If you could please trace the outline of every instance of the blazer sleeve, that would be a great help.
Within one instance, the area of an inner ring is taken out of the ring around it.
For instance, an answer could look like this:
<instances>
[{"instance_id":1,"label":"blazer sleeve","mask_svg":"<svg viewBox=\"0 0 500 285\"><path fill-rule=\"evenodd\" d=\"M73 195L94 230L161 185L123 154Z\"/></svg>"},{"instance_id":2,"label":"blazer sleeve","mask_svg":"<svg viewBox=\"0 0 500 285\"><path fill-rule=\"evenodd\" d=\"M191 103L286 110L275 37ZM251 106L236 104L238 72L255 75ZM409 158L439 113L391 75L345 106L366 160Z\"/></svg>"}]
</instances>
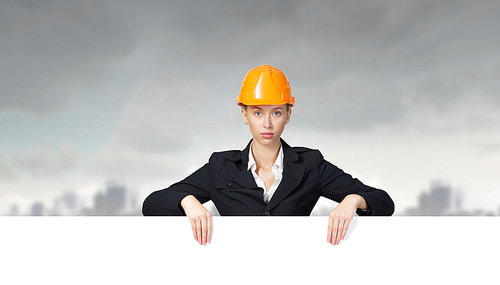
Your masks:
<instances>
[{"instance_id":1,"label":"blazer sleeve","mask_svg":"<svg viewBox=\"0 0 500 285\"><path fill-rule=\"evenodd\" d=\"M369 206L369 210L367 211L357 210L358 215L366 215L389 216L394 213L394 205L393 201L387 193L383 190L371 187L364 184L360 181L324 159L320 152L319 155L319 167L321 178L321 188L322 196L333 200L340 203L348 194L357 194L363 197Z\"/></svg>"},{"instance_id":2,"label":"blazer sleeve","mask_svg":"<svg viewBox=\"0 0 500 285\"><path fill-rule=\"evenodd\" d=\"M213 153L209 160L209 162L183 180L174 184L167 188L153 192L146 198L143 204L142 212L144 216L174 216L185 215L184 211L180 205L180 201L187 195L193 195L200 203L204 203L210 200L210 191L213 179L213 166L215 165L216 155Z\"/></svg>"}]
</instances>

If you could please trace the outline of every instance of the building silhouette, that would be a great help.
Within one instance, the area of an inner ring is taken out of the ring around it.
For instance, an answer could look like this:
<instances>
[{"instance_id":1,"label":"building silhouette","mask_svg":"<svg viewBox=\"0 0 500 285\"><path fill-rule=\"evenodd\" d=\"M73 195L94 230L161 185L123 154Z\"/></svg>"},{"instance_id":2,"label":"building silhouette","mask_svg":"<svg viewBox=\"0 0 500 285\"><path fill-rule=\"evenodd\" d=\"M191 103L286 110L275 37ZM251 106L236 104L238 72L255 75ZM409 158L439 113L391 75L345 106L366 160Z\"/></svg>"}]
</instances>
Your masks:
<instances>
[{"instance_id":1,"label":"building silhouette","mask_svg":"<svg viewBox=\"0 0 500 285\"><path fill-rule=\"evenodd\" d=\"M452 206L451 198L452 200L451 191L451 187L443 184L439 182L434 182L431 187L429 203L429 207L430 215L436 216L445 214L451 210L451 204Z\"/></svg>"},{"instance_id":2,"label":"building silhouette","mask_svg":"<svg viewBox=\"0 0 500 285\"><path fill-rule=\"evenodd\" d=\"M33 216L43 216L44 214L44 206L42 202L34 202L31 207L31 211L30 215Z\"/></svg>"},{"instance_id":3,"label":"building silhouette","mask_svg":"<svg viewBox=\"0 0 500 285\"><path fill-rule=\"evenodd\" d=\"M22 215L40 216L45 215L65 216L72 215L99 216L135 215L138 216L142 215L141 208L142 202L138 197L137 192L133 191L123 183L115 181L108 181L104 189L96 192L90 201L91 205L87 205L83 208L84 198L77 193L66 189L60 196L55 198L52 207L46 207L42 202L38 201L31 204L26 211L21 211L19 205L15 204L11 205L9 211L4 214L13 216ZM497 212L482 209L468 210L463 209L462 200L463 191L460 189L454 189L448 184L438 181L432 181L430 185L429 189L421 192L417 198L416 205L395 214L399 215L424 216L458 215L469 216L500 215L500 205ZM337 203L330 203L327 205L317 205L313 211L312 215L327 216L335 207ZM215 216L219 215L213 203L209 202L204 205Z\"/></svg>"},{"instance_id":4,"label":"building silhouette","mask_svg":"<svg viewBox=\"0 0 500 285\"><path fill-rule=\"evenodd\" d=\"M125 209L126 205L126 195L127 191L126 187L116 182L112 181L113 182L108 182L106 189L105 203L106 207L106 215L114 216L119 214Z\"/></svg>"},{"instance_id":5,"label":"building silhouette","mask_svg":"<svg viewBox=\"0 0 500 285\"><path fill-rule=\"evenodd\" d=\"M15 204L13 204L12 206L11 204L8 215L12 216L16 216L20 214L20 212L19 205Z\"/></svg>"},{"instance_id":6,"label":"building silhouette","mask_svg":"<svg viewBox=\"0 0 500 285\"><path fill-rule=\"evenodd\" d=\"M99 192L95 194L93 200L94 204L93 211L93 215L100 216L105 216L106 214L106 196L104 193L100 192Z\"/></svg>"},{"instance_id":7,"label":"building silhouette","mask_svg":"<svg viewBox=\"0 0 500 285\"><path fill-rule=\"evenodd\" d=\"M500 208L498 213L496 213L479 209L472 211L468 211L462 208L462 191L458 189L453 189L449 185L439 181L430 182L432 183L429 191L424 191L419 194L417 201L417 206L406 209L405 215L420 216L441 216L445 215L450 216L466 216L473 215L477 216L488 215L500 215Z\"/></svg>"},{"instance_id":8,"label":"building silhouette","mask_svg":"<svg viewBox=\"0 0 500 285\"><path fill-rule=\"evenodd\" d=\"M74 191L66 190L59 196L55 197L51 206L47 207L40 201L36 201L29 206L24 212L21 212L19 205L13 203L4 215L17 216L21 215L36 216L41 216L45 215L54 216L77 216L81 215L88 216L106 216L129 215L142 215L137 193L126 186L122 183L115 181L110 181L106 183L104 191L97 191L90 200L91 205L84 205L85 198Z\"/></svg>"}]
</instances>

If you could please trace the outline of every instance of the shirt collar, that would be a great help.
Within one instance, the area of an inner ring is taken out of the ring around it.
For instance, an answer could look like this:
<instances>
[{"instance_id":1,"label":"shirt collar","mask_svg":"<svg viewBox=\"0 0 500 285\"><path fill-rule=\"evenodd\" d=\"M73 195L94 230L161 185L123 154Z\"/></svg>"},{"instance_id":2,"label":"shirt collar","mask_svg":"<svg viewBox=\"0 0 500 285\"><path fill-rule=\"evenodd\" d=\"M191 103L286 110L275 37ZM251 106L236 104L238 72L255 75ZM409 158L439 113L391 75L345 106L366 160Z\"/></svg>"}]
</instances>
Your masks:
<instances>
[{"instance_id":1,"label":"shirt collar","mask_svg":"<svg viewBox=\"0 0 500 285\"><path fill-rule=\"evenodd\" d=\"M283 167L283 158L284 160L283 147L281 143L279 152L275 162L274 163L273 168L276 167L277 167L280 169L284 168ZM252 153L252 149L251 146L250 146L248 158L248 163L247 170L254 169L255 171L256 167L256 163Z\"/></svg>"}]
</instances>

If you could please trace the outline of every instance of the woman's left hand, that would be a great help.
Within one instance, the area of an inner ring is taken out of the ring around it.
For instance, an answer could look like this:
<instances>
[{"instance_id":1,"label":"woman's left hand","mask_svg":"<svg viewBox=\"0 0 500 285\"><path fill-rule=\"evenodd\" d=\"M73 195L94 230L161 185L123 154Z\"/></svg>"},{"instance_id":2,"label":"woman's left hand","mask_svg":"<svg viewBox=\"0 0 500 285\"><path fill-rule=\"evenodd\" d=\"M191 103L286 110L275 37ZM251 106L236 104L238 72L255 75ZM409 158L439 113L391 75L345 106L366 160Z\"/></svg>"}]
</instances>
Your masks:
<instances>
[{"instance_id":1,"label":"woman's left hand","mask_svg":"<svg viewBox=\"0 0 500 285\"><path fill-rule=\"evenodd\" d=\"M345 238L349 225L353 218L358 208L363 209L367 209L368 207L366 201L360 195L352 194L345 197L339 205L330 213L329 217L327 235L327 242L335 245L339 244L341 240Z\"/></svg>"}]
</instances>

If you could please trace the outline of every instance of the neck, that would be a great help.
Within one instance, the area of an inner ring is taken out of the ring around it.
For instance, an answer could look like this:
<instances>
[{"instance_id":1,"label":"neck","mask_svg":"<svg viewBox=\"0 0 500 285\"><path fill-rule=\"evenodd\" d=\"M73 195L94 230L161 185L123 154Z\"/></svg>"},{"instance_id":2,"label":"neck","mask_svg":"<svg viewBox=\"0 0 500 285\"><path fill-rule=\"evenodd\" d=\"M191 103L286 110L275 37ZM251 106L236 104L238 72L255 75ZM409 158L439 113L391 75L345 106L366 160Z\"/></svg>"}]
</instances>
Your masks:
<instances>
[{"instance_id":1,"label":"neck","mask_svg":"<svg viewBox=\"0 0 500 285\"><path fill-rule=\"evenodd\" d=\"M281 145L281 142L277 141L279 142L276 144L265 146L267 145L261 145L256 143L252 143L251 148L252 153L258 168L271 168L276 160L278 156Z\"/></svg>"}]
</instances>

